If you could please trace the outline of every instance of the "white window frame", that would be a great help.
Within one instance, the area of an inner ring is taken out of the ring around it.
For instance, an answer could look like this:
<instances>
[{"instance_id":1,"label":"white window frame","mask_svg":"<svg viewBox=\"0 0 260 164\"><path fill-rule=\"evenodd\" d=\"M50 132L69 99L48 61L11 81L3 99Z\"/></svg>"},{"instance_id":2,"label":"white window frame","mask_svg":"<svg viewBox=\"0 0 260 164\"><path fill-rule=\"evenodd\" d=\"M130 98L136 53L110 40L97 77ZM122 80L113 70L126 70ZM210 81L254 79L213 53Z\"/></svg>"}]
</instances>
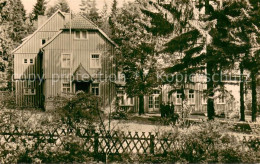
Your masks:
<instances>
[{"instance_id":1,"label":"white window frame","mask_svg":"<svg viewBox=\"0 0 260 164\"><path fill-rule=\"evenodd\" d=\"M29 63L30 65L34 64L34 59L32 58L29 59ZM31 62L32 59L32 64Z\"/></svg>"},{"instance_id":2,"label":"white window frame","mask_svg":"<svg viewBox=\"0 0 260 164\"><path fill-rule=\"evenodd\" d=\"M28 96L33 95L31 96L36 95L36 89L34 88L24 88L24 95Z\"/></svg>"},{"instance_id":3,"label":"white window frame","mask_svg":"<svg viewBox=\"0 0 260 164\"><path fill-rule=\"evenodd\" d=\"M80 32L81 34L81 39L83 40L87 40L88 38L88 32L86 31L82 31ZM83 37L83 33L85 32L86 34L86 38Z\"/></svg>"},{"instance_id":4,"label":"white window frame","mask_svg":"<svg viewBox=\"0 0 260 164\"><path fill-rule=\"evenodd\" d=\"M176 103L174 104L179 105L183 104L182 103L182 93L180 93L176 92ZM179 101L180 99L180 103Z\"/></svg>"},{"instance_id":5,"label":"white window frame","mask_svg":"<svg viewBox=\"0 0 260 164\"><path fill-rule=\"evenodd\" d=\"M101 68L101 54L99 53L92 53L90 57L90 67L96 69L97 68ZM99 56L98 61L99 59L99 65L94 64L96 65L93 64L97 61L97 58L93 58L93 55L98 55Z\"/></svg>"},{"instance_id":6,"label":"white window frame","mask_svg":"<svg viewBox=\"0 0 260 164\"><path fill-rule=\"evenodd\" d=\"M148 98L148 107L149 109L153 109L154 107L153 95L150 95Z\"/></svg>"},{"instance_id":7,"label":"white window frame","mask_svg":"<svg viewBox=\"0 0 260 164\"><path fill-rule=\"evenodd\" d=\"M74 33L74 39L79 40L87 40L88 38L88 31L76 31ZM86 33L86 38L83 38L83 33ZM79 32L79 39L76 34L78 33Z\"/></svg>"},{"instance_id":8,"label":"white window frame","mask_svg":"<svg viewBox=\"0 0 260 164\"><path fill-rule=\"evenodd\" d=\"M72 89L71 91L72 88L71 87L71 82L68 80L62 80L61 86L61 90L62 94L66 94L71 93ZM67 84L70 86L64 86L65 83L65 85ZM63 90L66 89L66 91Z\"/></svg>"},{"instance_id":9,"label":"white window frame","mask_svg":"<svg viewBox=\"0 0 260 164\"><path fill-rule=\"evenodd\" d=\"M100 96L100 84L98 83L93 83L91 87L91 91L93 95L98 96ZM98 95L97 92L97 88L98 90Z\"/></svg>"},{"instance_id":10,"label":"white window frame","mask_svg":"<svg viewBox=\"0 0 260 164\"><path fill-rule=\"evenodd\" d=\"M194 89L192 94L189 90L188 99L189 104L190 104L194 105L195 103L195 92Z\"/></svg>"},{"instance_id":11,"label":"white window frame","mask_svg":"<svg viewBox=\"0 0 260 164\"><path fill-rule=\"evenodd\" d=\"M74 39L80 40L81 38L81 31L76 31L74 33ZM80 36L79 34L79 39L77 36L77 32L79 32Z\"/></svg>"},{"instance_id":12,"label":"white window frame","mask_svg":"<svg viewBox=\"0 0 260 164\"><path fill-rule=\"evenodd\" d=\"M73 56L69 53L62 53L61 56L61 68L62 68L66 69L67 67L67 69L71 67L71 61L72 63L71 56ZM63 56L65 55L69 55L70 62L68 67L63 61Z\"/></svg>"},{"instance_id":13,"label":"white window frame","mask_svg":"<svg viewBox=\"0 0 260 164\"><path fill-rule=\"evenodd\" d=\"M34 58L24 58L23 60L23 64L26 65L33 65L35 62ZM31 63L31 59L33 62L34 63ZM25 64L25 59L27 62Z\"/></svg>"},{"instance_id":14,"label":"white window frame","mask_svg":"<svg viewBox=\"0 0 260 164\"><path fill-rule=\"evenodd\" d=\"M23 64L27 64L26 65L28 64L28 59L26 58L23 59ZM26 61L26 62L25 63L25 61Z\"/></svg>"}]
</instances>

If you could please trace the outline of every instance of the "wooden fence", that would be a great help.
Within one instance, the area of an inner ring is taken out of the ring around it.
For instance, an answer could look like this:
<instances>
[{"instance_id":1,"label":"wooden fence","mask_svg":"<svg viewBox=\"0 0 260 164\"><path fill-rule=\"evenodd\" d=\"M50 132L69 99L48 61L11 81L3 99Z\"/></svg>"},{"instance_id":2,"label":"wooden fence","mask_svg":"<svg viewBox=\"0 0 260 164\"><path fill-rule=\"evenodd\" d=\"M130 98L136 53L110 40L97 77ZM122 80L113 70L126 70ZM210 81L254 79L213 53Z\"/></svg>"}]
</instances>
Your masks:
<instances>
[{"instance_id":1,"label":"wooden fence","mask_svg":"<svg viewBox=\"0 0 260 164\"><path fill-rule=\"evenodd\" d=\"M110 132L90 130L84 128L72 129L66 129L60 128L52 130L34 130L34 131L22 129L22 128L6 126L2 126L0 129L0 140L1 144L6 143L15 143L20 139L26 139L34 142L35 149L43 149L48 146L55 147L65 147L64 141L65 137L72 135L78 137L82 141L84 146L83 149L91 153L113 153L117 154L124 153L147 154L161 154L173 151L175 147L183 146L180 144L184 142L179 142L177 138L174 138L174 134L170 133L162 136L157 133L142 133L134 132L136 133L127 132L129 133L119 132ZM245 143L249 142L252 137L245 137L245 135L242 139L244 144ZM258 140L259 144L260 146L260 140Z\"/></svg>"}]
</instances>

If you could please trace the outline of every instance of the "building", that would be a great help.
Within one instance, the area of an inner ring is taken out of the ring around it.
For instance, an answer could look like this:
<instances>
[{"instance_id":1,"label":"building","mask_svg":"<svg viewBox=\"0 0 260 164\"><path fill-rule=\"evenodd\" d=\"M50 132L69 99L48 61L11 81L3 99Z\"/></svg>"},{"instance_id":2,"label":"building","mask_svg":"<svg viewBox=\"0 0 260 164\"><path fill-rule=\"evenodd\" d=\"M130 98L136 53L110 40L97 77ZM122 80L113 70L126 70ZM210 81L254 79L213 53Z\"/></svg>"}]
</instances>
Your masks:
<instances>
[{"instance_id":1,"label":"building","mask_svg":"<svg viewBox=\"0 0 260 164\"><path fill-rule=\"evenodd\" d=\"M110 104L116 96L115 85L113 82L115 76L108 78L109 75L116 75L114 52L115 44L105 33L92 22L80 14L73 16L58 11L49 18L43 16L39 17L38 24L38 29L31 35L24 39L23 43L13 51L14 59L14 76L16 97L17 105L25 107L36 107L48 109L52 108L52 97L68 94L73 94L79 91L87 92L102 97L104 106Z\"/></svg>"}]
</instances>

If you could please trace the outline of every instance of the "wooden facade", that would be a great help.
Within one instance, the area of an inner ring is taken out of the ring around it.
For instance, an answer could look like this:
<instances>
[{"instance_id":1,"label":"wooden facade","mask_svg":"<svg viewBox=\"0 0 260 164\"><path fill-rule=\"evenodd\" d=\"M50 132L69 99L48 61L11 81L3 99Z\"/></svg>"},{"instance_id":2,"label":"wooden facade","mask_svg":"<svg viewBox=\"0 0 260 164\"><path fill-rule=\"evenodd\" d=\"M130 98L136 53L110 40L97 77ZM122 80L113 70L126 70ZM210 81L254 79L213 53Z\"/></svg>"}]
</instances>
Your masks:
<instances>
[{"instance_id":1,"label":"wooden facade","mask_svg":"<svg viewBox=\"0 0 260 164\"><path fill-rule=\"evenodd\" d=\"M59 11L57 11L54 15L47 20L38 30L26 39L18 48L13 51L14 57L14 74L17 102L21 106L40 107L44 107L47 109L52 107L51 99L56 96L71 93L88 88L89 93L93 92L102 98L104 105L109 105L116 97L115 85L112 81L116 79L114 52L115 45L97 26L87 19L80 15L77 15L71 18ZM80 66L90 77L91 81L81 81L80 83L75 79L74 75ZM93 61L101 65L99 66L92 66ZM63 55L68 55L66 60ZM64 68L64 63L68 65Z\"/></svg>"}]
</instances>

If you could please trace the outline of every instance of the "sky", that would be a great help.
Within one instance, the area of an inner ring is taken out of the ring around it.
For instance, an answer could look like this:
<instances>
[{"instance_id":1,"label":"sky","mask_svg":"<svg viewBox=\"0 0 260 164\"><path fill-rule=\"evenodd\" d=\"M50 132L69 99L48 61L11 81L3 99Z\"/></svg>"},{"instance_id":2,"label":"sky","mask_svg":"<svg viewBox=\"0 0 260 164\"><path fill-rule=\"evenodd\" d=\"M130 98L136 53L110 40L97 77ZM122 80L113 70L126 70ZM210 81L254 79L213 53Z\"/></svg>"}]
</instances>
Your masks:
<instances>
[{"instance_id":1,"label":"sky","mask_svg":"<svg viewBox=\"0 0 260 164\"><path fill-rule=\"evenodd\" d=\"M23 5L24 3L25 11L26 9L27 13L30 13L32 11L33 7L36 3L37 0L22 0ZM81 0L67 0L73 12L78 12L79 10L79 5L81 2ZM97 4L97 8L100 10L102 10L104 3L106 1L109 7L111 7L112 2L113 0L96 0ZM48 2L47 6L50 6L54 4L57 0L45 0ZM123 2L126 1L134 1L132 0L118 0L118 7L122 6Z\"/></svg>"}]
</instances>

